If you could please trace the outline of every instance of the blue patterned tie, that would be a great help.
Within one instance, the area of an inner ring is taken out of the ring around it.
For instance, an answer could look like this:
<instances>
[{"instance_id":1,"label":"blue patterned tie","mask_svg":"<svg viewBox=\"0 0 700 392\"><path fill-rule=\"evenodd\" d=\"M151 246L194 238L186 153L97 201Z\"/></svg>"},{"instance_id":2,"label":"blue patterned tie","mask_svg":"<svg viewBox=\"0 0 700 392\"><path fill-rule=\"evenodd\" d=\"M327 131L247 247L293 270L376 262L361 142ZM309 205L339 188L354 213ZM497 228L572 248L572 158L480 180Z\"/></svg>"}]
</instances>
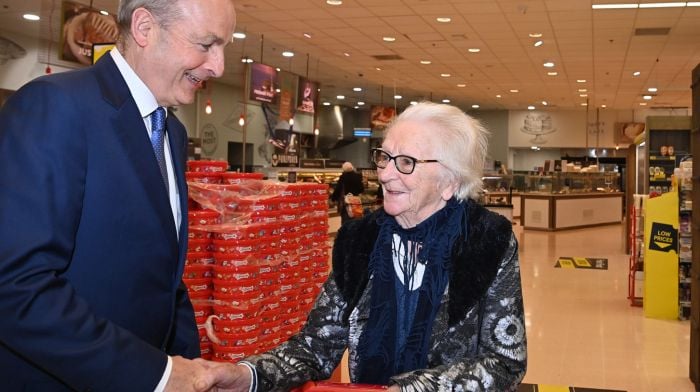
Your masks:
<instances>
[{"instance_id":1,"label":"blue patterned tie","mask_svg":"<svg viewBox=\"0 0 700 392\"><path fill-rule=\"evenodd\" d=\"M165 161L164 144L164 138L166 130L165 123L166 116L163 107L158 107L151 115L152 132L151 137L151 141L154 151L166 189L168 191L168 180L167 169Z\"/></svg>"}]
</instances>

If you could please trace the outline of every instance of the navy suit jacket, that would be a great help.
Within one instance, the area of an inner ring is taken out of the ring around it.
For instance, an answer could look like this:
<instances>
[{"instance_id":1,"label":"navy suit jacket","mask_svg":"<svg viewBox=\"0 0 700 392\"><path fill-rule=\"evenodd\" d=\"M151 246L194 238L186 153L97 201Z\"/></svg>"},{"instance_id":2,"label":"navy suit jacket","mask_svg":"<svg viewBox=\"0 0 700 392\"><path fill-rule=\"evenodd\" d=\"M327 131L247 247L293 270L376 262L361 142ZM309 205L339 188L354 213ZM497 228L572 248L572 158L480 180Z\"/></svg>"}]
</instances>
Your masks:
<instances>
[{"instance_id":1,"label":"navy suit jacket","mask_svg":"<svg viewBox=\"0 0 700 392\"><path fill-rule=\"evenodd\" d=\"M178 240L169 201L142 117L111 56L107 55L87 69L40 77L13 94L0 111L0 391L26 390L31 391L79 390L152 391L162 377L169 354L191 358L199 356L198 336L191 304L181 280L187 244L187 191L184 174L187 140L186 130L172 113L168 116L167 127L183 217Z\"/></svg>"}]
</instances>

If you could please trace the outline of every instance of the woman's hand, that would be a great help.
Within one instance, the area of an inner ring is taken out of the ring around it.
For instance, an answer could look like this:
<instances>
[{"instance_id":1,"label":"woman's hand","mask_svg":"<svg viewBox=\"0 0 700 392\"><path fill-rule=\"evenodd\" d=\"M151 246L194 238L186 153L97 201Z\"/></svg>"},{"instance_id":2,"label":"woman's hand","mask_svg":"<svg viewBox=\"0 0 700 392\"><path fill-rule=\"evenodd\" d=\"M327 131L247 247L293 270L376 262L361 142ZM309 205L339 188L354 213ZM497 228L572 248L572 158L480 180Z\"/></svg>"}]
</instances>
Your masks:
<instances>
[{"instance_id":1,"label":"woman's hand","mask_svg":"<svg viewBox=\"0 0 700 392\"><path fill-rule=\"evenodd\" d=\"M222 392L248 392L252 381L251 376L251 372L247 366L243 365L236 365L228 363L222 363L212 362L200 359L195 359L194 361L205 367L208 373L203 377L199 377L195 385L203 390Z\"/></svg>"}]
</instances>

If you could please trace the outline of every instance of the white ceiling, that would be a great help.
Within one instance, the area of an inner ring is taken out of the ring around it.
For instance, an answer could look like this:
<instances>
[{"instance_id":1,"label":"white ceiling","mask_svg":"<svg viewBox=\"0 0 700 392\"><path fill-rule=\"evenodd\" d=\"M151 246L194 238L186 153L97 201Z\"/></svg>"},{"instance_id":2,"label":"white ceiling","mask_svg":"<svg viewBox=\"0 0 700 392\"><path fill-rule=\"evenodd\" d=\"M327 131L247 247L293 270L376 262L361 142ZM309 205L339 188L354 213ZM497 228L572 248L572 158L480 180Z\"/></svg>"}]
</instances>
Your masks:
<instances>
[{"instance_id":1,"label":"white ceiling","mask_svg":"<svg viewBox=\"0 0 700 392\"><path fill-rule=\"evenodd\" d=\"M525 109L529 104L541 108L543 100L558 108L579 108L588 98L590 107L638 109L649 86L659 88L647 107L691 107L691 71L700 61L700 7L615 10L593 10L590 5L605 2L598 0L346 0L339 6L330 6L323 0L237 0L238 30L247 33L246 40L236 40L227 50L225 82L237 86L243 82L241 57L245 56L322 82L321 99L350 106L361 100L371 104L394 104L394 92L403 96L396 106L406 106L409 101L423 98L439 101L445 98L467 110L476 103L483 109ZM52 14L54 35L58 38L61 0L0 0L0 29L45 38L49 30L46 26ZM635 35L636 28L671 28L667 35ZM93 7L115 12L118 0L95 0ZM43 22L33 24L20 18L24 12L40 13ZM543 46L535 47L529 33L542 33ZM399 55L401 60L376 60L376 55ZM280 56L283 50L292 50L296 55L291 59ZM451 17L451 23L438 23L436 17ZM382 36L396 36L396 42L383 42ZM541 64L552 60L556 66L549 70ZM579 89L587 89L588 97L580 97ZM481 48L480 53L469 53L467 48ZM558 76L547 76L550 70L558 71ZM353 92L352 87L363 87L363 92ZM335 98L340 94L347 96L342 102ZM430 65L419 64L422 59L431 61ZM641 76L633 77L633 71L641 71Z\"/></svg>"}]
</instances>

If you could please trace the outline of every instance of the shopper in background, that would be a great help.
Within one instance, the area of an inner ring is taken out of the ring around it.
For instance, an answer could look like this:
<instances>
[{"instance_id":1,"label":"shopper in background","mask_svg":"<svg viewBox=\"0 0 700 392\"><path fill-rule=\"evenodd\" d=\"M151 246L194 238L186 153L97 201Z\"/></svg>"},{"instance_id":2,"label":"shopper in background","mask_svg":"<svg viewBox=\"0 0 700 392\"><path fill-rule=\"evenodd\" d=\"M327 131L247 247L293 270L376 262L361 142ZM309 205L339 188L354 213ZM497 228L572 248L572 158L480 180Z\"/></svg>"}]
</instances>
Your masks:
<instances>
[{"instance_id":1,"label":"shopper in background","mask_svg":"<svg viewBox=\"0 0 700 392\"><path fill-rule=\"evenodd\" d=\"M391 125L381 148L373 150L373 160L378 168L378 178L384 188L384 207L360 220L352 220L340 228L333 250L333 271L300 333L270 352L247 358L243 365L253 367L258 391L287 390L306 381L327 379L340 361L345 349L349 349L349 369L351 382L390 385L389 391L515 391L526 370L526 339L517 246L509 221L476 203L482 184L481 179L487 147L487 132L478 122L453 106L430 103L420 103L407 109ZM244 367L214 363L211 375L219 378L221 390L247 391L250 383Z\"/></svg>"},{"instance_id":2,"label":"shopper in background","mask_svg":"<svg viewBox=\"0 0 700 392\"><path fill-rule=\"evenodd\" d=\"M342 166L342 172L331 196L331 200L335 201L338 207L338 211L341 217L341 225L350 218L347 211L345 201L345 195L350 194L357 196L364 192L363 176L360 173L356 172L351 162L344 162Z\"/></svg>"},{"instance_id":3,"label":"shopper in background","mask_svg":"<svg viewBox=\"0 0 700 392\"><path fill-rule=\"evenodd\" d=\"M235 9L232 0L121 0L118 11L120 38L116 49L87 69L41 77L27 84L9 98L0 113L0 343L0 378L3 391L42 391L75 390L112 391L195 390L193 383L203 380L205 367L189 358L199 357L199 340L191 304L181 280L187 244L187 189L184 177L187 137L183 124L162 108L192 103L203 81L223 75L224 49L235 28Z\"/></svg>"}]
</instances>

